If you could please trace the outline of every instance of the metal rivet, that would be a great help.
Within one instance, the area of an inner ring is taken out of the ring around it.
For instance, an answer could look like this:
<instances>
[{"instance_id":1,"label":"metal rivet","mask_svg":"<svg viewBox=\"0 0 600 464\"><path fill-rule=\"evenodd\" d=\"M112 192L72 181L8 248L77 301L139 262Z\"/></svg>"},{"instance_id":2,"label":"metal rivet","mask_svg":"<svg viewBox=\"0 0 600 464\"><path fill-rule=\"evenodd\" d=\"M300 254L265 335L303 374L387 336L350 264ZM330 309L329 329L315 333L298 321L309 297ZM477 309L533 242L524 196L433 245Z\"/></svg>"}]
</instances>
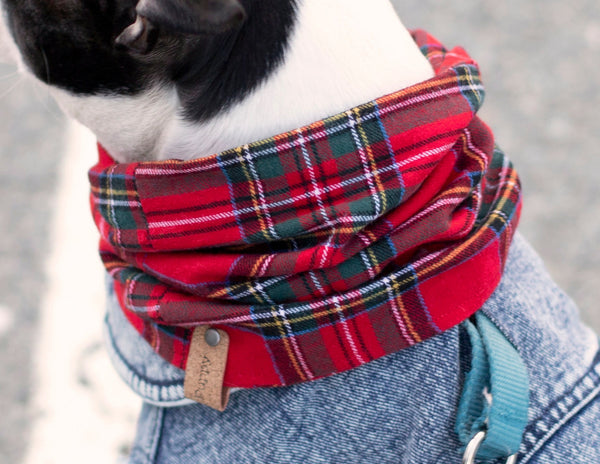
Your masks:
<instances>
[{"instance_id":1,"label":"metal rivet","mask_svg":"<svg viewBox=\"0 0 600 464\"><path fill-rule=\"evenodd\" d=\"M205 340L208 345L212 347L213 347L217 346L220 342L221 337L217 329L209 328L205 333Z\"/></svg>"}]
</instances>

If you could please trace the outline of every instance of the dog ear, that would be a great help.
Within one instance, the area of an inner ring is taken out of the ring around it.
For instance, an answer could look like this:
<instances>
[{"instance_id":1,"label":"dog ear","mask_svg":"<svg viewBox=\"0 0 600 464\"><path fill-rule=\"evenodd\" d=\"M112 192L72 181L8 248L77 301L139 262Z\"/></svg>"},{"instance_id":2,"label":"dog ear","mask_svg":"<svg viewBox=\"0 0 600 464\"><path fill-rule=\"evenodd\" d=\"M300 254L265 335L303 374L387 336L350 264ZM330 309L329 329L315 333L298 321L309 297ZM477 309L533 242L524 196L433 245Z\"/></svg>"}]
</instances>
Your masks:
<instances>
[{"instance_id":1,"label":"dog ear","mask_svg":"<svg viewBox=\"0 0 600 464\"><path fill-rule=\"evenodd\" d=\"M136 9L138 15L146 18L153 24L166 30L177 33L190 34L215 33L223 32L240 26L246 17L246 12L239 0L139 0Z\"/></svg>"},{"instance_id":2,"label":"dog ear","mask_svg":"<svg viewBox=\"0 0 600 464\"><path fill-rule=\"evenodd\" d=\"M135 22L123 30L123 32L115 39L115 43L128 48L138 53L145 54L152 50L156 42L158 35L158 31L146 18L138 15Z\"/></svg>"},{"instance_id":3,"label":"dog ear","mask_svg":"<svg viewBox=\"0 0 600 464\"><path fill-rule=\"evenodd\" d=\"M137 17L135 22L129 26L116 38L115 43L128 48L138 53L145 54L152 50L157 40L159 28L175 33L196 35L206 33L220 33L240 26L246 18L246 11L238 0L139 0L136 9Z\"/></svg>"}]
</instances>

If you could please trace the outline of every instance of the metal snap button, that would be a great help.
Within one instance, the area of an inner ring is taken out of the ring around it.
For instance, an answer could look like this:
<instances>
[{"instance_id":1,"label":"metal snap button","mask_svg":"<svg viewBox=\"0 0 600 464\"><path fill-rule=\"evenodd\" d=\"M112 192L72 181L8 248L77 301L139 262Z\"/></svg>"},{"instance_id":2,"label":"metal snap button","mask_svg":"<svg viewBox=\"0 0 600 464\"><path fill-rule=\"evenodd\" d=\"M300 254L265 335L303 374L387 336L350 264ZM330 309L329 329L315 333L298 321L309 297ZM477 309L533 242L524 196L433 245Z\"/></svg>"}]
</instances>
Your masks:
<instances>
[{"instance_id":1,"label":"metal snap button","mask_svg":"<svg viewBox=\"0 0 600 464\"><path fill-rule=\"evenodd\" d=\"M209 328L205 333L205 341L209 346L213 347L217 346L220 342L221 341L221 337L217 329Z\"/></svg>"}]
</instances>

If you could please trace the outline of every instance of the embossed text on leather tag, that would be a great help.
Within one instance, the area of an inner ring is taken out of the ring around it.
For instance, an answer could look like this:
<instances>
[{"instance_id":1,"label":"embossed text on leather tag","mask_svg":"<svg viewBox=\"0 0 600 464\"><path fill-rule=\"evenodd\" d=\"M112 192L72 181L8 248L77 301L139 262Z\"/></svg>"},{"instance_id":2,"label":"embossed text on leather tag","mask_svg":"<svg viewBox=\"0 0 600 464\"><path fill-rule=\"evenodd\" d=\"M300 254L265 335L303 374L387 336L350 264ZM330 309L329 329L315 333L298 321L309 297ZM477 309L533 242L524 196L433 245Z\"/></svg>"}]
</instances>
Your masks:
<instances>
[{"instance_id":1,"label":"embossed text on leather tag","mask_svg":"<svg viewBox=\"0 0 600 464\"><path fill-rule=\"evenodd\" d=\"M223 381L229 345L229 337L225 331L211 328L207 326L199 326L194 331L191 342L187 361L184 385L184 391L185 397L223 412L227 404L229 396L229 389L223 386Z\"/></svg>"}]
</instances>

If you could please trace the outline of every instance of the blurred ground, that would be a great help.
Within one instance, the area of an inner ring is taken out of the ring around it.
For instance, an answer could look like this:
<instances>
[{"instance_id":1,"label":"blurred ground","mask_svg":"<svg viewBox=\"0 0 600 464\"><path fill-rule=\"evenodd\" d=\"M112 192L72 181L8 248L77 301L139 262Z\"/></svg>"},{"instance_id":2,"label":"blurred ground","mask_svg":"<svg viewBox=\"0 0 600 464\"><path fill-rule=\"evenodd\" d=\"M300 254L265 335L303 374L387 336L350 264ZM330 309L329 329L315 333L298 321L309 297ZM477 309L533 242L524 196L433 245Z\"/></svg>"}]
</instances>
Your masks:
<instances>
[{"instance_id":1,"label":"blurred ground","mask_svg":"<svg viewBox=\"0 0 600 464\"><path fill-rule=\"evenodd\" d=\"M57 115L57 110L48 110L49 101L39 90L11 75L13 68L1 67L0 72L0 111L2 126L0 133L0 261L0 312L6 320L0 330L0 436L0 464L20 464L28 440L29 427L34 417L30 402L33 388L31 355L36 339L40 300L45 290L43 264L49 248L48 231L52 215L52 200L56 183L56 175L63 139L63 119Z\"/></svg>"},{"instance_id":2,"label":"blurred ground","mask_svg":"<svg viewBox=\"0 0 600 464\"><path fill-rule=\"evenodd\" d=\"M491 2L414 0L394 1L407 27L424 27L450 46L462 44L481 65L488 95L482 115L496 133L497 141L515 162L522 176L526 198L521 230L544 257L552 274L580 305L586 318L600 331L600 153L597 143L600 137L600 2L588 0L544 0ZM66 121L43 92L11 75L13 69L0 66L0 199L0 412L0 464L21 464L27 457L29 464L45 464L44 458L27 450L32 437L40 436L39 427L54 410L43 407L44 398L38 357L52 341L47 341L39 327L40 311L49 286L44 269L56 244L49 237L52 221L90 221L86 211L70 210L58 217L56 199L59 167L67 149ZM98 395L98 377L90 376L86 366L104 363L97 351L101 315L94 314L89 321L99 329L82 346L83 370L72 368L69 375L82 374L74 380L79 395ZM87 424L92 416L120 416L96 396L86 405L78 399L70 403L80 417L70 419L75 427ZM98 443L106 435L101 428L93 435L87 438ZM44 317L52 319L54 309L46 308ZM83 166L71 176L86 176ZM67 325L64 329L65 337L74 330ZM121 416L123 424L130 424L131 418ZM65 458L64 464L79 462Z\"/></svg>"}]
</instances>

